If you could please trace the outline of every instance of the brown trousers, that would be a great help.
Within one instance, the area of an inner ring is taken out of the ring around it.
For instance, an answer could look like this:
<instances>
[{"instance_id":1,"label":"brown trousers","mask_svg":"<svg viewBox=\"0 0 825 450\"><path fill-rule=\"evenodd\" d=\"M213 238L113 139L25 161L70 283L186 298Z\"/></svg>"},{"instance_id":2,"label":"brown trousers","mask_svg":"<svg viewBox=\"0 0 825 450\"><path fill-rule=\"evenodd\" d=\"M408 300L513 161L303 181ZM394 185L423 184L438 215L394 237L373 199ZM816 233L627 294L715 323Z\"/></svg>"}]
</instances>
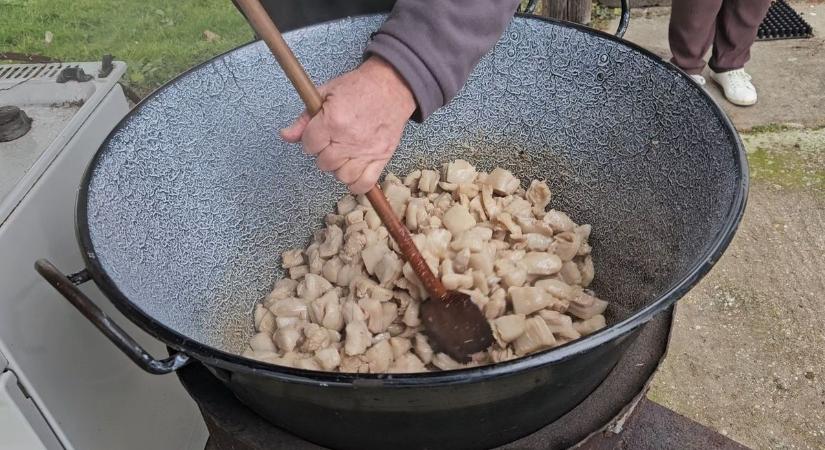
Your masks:
<instances>
[{"instance_id":1,"label":"brown trousers","mask_svg":"<svg viewBox=\"0 0 825 450\"><path fill-rule=\"evenodd\" d=\"M759 25L765 16L770 5L771 0L673 0L669 32L669 42L673 57L670 61L691 75L701 73L705 65L703 58L712 44L713 50L708 66L717 73L743 68L750 56L750 48L755 40Z\"/></svg>"}]
</instances>

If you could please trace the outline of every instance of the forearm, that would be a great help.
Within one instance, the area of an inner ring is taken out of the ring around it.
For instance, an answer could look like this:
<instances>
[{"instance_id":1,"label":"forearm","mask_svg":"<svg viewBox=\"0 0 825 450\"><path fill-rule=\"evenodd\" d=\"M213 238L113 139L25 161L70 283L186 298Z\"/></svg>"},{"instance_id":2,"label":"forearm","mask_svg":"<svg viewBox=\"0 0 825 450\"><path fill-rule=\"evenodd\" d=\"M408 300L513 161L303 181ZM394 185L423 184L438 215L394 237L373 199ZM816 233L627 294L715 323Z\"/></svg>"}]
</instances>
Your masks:
<instances>
[{"instance_id":1,"label":"forearm","mask_svg":"<svg viewBox=\"0 0 825 450\"><path fill-rule=\"evenodd\" d=\"M399 0L395 5L387 21L374 36L367 48L367 54L378 55L390 63L400 74L411 90L418 104L415 119L420 121L451 100L462 86L477 63L497 41L510 22L518 4L518 0Z\"/></svg>"}]
</instances>

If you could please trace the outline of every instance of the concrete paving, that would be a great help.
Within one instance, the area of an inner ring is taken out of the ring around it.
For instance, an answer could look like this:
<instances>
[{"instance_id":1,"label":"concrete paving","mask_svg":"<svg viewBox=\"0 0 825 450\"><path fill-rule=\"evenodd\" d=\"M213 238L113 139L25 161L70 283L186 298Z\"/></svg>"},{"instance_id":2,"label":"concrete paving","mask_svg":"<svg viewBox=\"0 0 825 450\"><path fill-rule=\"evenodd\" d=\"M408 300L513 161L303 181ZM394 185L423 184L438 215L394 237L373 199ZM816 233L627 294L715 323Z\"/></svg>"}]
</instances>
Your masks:
<instances>
[{"instance_id":1,"label":"concrete paving","mask_svg":"<svg viewBox=\"0 0 825 450\"><path fill-rule=\"evenodd\" d=\"M825 449L825 322L825 239L823 232L825 213L825 129L815 130L792 130L742 135L749 150L752 180L747 210L737 235L726 253L707 277L679 302L670 350L652 385L650 398L743 444L756 449Z\"/></svg>"},{"instance_id":2,"label":"concrete paving","mask_svg":"<svg viewBox=\"0 0 825 450\"><path fill-rule=\"evenodd\" d=\"M720 89L708 78L708 89L730 115L739 130L748 130L759 125L782 123L800 124L807 127L825 126L825 2L819 1L791 1L792 5L814 29L815 38L793 40L757 41L752 49L752 58L746 68L751 75L759 93L759 101L757 105L745 108L735 106L725 101ZM670 9L661 6L634 10L628 31L625 38L650 50L665 59L670 58L667 36ZM614 31L618 22L614 20L605 27Z\"/></svg>"},{"instance_id":3,"label":"concrete paving","mask_svg":"<svg viewBox=\"0 0 825 450\"><path fill-rule=\"evenodd\" d=\"M709 81L708 89L726 111L740 131L748 152L752 180L747 211L733 243L708 276L679 303L670 351L651 388L650 398L743 444L756 449L825 449L825 240L825 127L825 68L825 1L795 1L791 3L814 28L816 38L755 43L748 68L761 95L759 104L745 109L726 103L718 87ZM668 8L636 9L626 37L668 60L670 55L667 42Z\"/></svg>"}]
</instances>

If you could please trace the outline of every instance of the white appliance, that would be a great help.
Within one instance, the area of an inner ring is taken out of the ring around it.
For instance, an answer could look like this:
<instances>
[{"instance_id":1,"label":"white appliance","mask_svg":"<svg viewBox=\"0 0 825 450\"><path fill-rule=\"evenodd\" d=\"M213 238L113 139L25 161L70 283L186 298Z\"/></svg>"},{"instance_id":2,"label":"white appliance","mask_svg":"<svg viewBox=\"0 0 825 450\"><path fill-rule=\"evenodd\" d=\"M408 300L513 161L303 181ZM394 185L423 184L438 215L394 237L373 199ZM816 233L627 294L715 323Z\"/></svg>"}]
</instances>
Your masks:
<instances>
[{"instance_id":1,"label":"white appliance","mask_svg":"<svg viewBox=\"0 0 825 450\"><path fill-rule=\"evenodd\" d=\"M18 106L33 119L31 131L16 140L0 143L0 449L204 449L208 433L194 402L189 398L174 375L158 376L142 372L33 270L33 263L39 258L47 258L68 273L84 268L75 236L74 211L77 190L83 171L105 137L129 109L118 82L127 67L121 62L115 62L112 72L100 78L101 63L0 65L0 106ZM164 356L165 348L126 320L90 282L82 289L111 317L155 356ZM85 82L56 83L57 76L64 67L78 67L95 78Z\"/></svg>"}]
</instances>

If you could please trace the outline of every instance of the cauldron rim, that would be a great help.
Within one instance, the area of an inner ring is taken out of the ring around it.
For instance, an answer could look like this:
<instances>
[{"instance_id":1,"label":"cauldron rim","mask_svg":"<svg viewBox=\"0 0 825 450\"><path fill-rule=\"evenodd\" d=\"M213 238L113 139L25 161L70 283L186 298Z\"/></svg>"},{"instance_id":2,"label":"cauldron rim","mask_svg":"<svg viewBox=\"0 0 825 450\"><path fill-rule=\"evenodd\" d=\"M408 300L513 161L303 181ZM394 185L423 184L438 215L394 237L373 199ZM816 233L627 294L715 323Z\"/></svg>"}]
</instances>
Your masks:
<instances>
[{"instance_id":1,"label":"cauldron rim","mask_svg":"<svg viewBox=\"0 0 825 450\"><path fill-rule=\"evenodd\" d=\"M727 131L734 137L735 155L740 169L739 182L721 228L704 255L689 269L688 274L651 302L623 320L586 337L555 348L516 359L490 365L449 371L405 374L358 374L312 371L269 364L224 351L191 339L156 320L127 298L108 275L96 254L89 231L87 203L90 183L104 149L108 145L113 133L104 140L87 167L79 187L76 206L76 233L86 267L95 283L121 313L151 335L169 346L195 358L209 366L249 375L268 377L288 382L315 385L341 385L395 387L405 387L451 385L486 381L524 370L540 367L569 359L627 335L672 305L683 296L707 274L729 245L741 221L746 206L749 183L748 166L743 144L731 121L716 101L681 69L664 61L657 55L631 42L607 33L574 23L519 13L514 17L549 23L617 42L641 54L697 87ZM259 44L260 40L253 40L218 55L183 72L144 98L121 119L114 129L118 128L132 118L142 106L180 79L239 49ZM382 16L386 14L365 14L313 24L295 31L341 21Z\"/></svg>"}]
</instances>

